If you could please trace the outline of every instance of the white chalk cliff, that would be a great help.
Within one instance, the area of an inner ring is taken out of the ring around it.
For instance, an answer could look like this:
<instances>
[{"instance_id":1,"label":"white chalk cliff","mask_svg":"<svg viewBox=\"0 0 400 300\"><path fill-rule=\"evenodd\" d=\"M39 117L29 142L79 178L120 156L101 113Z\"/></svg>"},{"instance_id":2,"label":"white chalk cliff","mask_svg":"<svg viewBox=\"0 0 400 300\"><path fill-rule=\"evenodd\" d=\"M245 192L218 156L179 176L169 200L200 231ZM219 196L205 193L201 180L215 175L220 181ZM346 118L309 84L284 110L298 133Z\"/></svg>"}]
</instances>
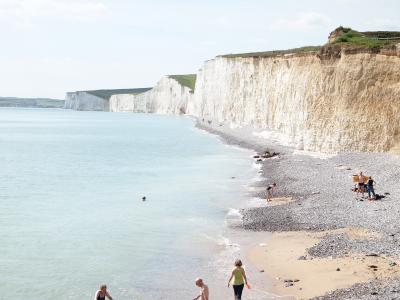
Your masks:
<instances>
[{"instance_id":1,"label":"white chalk cliff","mask_svg":"<svg viewBox=\"0 0 400 300\"><path fill-rule=\"evenodd\" d=\"M343 151L388 151L400 141L400 55L386 55L370 53L343 54L338 58L325 58L315 54L309 55L289 55L277 57L265 57L233 58L219 57L206 63L197 76L194 101L188 104L188 113L193 115L225 122L229 122L237 126L251 125L257 128L266 128L278 131L282 142L294 144L305 150L333 153Z\"/></svg>"},{"instance_id":2,"label":"white chalk cliff","mask_svg":"<svg viewBox=\"0 0 400 300\"><path fill-rule=\"evenodd\" d=\"M165 76L150 90L146 92L138 94L123 94L113 95L110 99L110 111L115 112L139 112L163 114L186 114L187 104L191 102L193 97L193 93L190 88L182 85L168 76Z\"/></svg>"},{"instance_id":3,"label":"white chalk cliff","mask_svg":"<svg viewBox=\"0 0 400 300\"><path fill-rule=\"evenodd\" d=\"M400 45L392 51L387 52L380 51L343 49L332 53L314 52L269 56L231 57L221 56L206 62L198 73L194 92L174 79L167 76L161 79L154 88L144 93L112 95L109 105L89 99L86 104L67 99L66 106L101 108L115 112L142 112L164 114L180 114L184 113L198 117L239 126L252 126L257 129L274 131L282 143L289 144L305 150L332 153L344 151L388 151L400 148Z\"/></svg>"},{"instance_id":4,"label":"white chalk cliff","mask_svg":"<svg viewBox=\"0 0 400 300\"><path fill-rule=\"evenodd\" d=\"M70 92L66 93L64 108L66 109L70 109L82 111L109 111L109 101L84 91L79 91L75 92Z\"/></svg>"}]
</instances>

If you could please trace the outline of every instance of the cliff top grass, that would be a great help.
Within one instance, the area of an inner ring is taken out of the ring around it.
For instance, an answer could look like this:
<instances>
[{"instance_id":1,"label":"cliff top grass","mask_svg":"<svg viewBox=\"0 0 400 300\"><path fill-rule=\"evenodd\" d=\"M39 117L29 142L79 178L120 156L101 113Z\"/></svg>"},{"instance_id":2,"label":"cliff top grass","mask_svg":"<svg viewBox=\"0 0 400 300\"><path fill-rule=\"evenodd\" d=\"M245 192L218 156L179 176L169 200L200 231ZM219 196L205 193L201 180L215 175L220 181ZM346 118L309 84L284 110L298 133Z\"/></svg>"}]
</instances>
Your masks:
<instances>
[{"instance_id":1,"label":"cliff top grass","mask_svg":"<svg viewBox=\"0 0 400 300\"><path fill-rule=\"evenodd\" d=\"M272 57L280 55L290 54L294 54L310 52L318 51L320 50L322 46L305 46L303 47L295 48L284 50L277 50L258 52L252 52L244 53L232 54L220 55L220 57L230 58L234 58L241 57L239 58L252 57Z\"/></svg>"},{"instance_id":2,"label":"cliff top grass","mask_svg":"<svg viewBox=\"0 0 400 300\"><path fill-rule=\"evenodd\" d=\"M0 97L0 107L24 107L47 108L63 108L64 104L64 100L45 98L29 98L7 97Z\"/></svg>"},{"instance_id":3,"label":"cliff top grass","mask_svg":"<svg viewBox=\"0 0 400 300\"><path fill-rule=\"evenodd\" d=\"M196 74L186 74L184 75L168 75L168 77L178 81L178 83L189 88L194 92L196 80Z\"/></svg>"},{"instance_id":4,"label":"cliff top grass","mask_svg":"<svg viewBox=\"0 0 400 300\"><path fill-rule=\"evenodd\" d=\"M329 42L322 46L308 46L283 50L278 50L259 52L254 52L231 54L221 55L218 57L233 58L260 57L272 57L290 54L302 54L310 52L317 52L322 50L329 45L336 45L345 48L378 48L395 44L400 43L400 32L394 31L375 31L359 32L350 28L340 26L330 33Z\"/></svg>"},{"instance_id":5,"label":"cliff top grass","mask_svg":"<svg viewBox=\"0 0 400 300\"><path fill-rule=\"evenodd\" d=\"M331 33L335 38L330 44L339 44L345 46L349 46L365 48L376 48L400 42L400 32L390 31L379 31L359 32L350 28L345 28L341 26Z\"/></svg>"},{"instance_id":6,"label":"cliff top grass","mask_svg":"<svg viewBox=\"0 0 400 300\"><path fill-rule=\"evenodd\" d=\"M145 92L151 89L152 88L136 88L132 89L108 89L94 90L84 91L86 92L93 95L106 100L109 100L111 96L119 94L137 94Z\"/></svg>"}]
</instances>

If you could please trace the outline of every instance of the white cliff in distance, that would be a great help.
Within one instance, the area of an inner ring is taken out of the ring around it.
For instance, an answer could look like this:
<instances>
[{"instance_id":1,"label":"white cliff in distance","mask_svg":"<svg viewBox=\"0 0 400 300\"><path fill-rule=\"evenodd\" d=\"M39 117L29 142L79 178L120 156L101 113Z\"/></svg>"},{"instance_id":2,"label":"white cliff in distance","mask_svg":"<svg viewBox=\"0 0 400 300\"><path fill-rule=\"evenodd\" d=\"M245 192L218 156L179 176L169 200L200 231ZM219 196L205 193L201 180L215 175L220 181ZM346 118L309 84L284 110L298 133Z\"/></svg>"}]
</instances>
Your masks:
<instances>
[{"instance_id":1,"label":"white cliff in distance","mask_svg":"<svg viewBox=\"0 0 400 300\"><path fill-rule=\"evenodd\" d=\"M113 95L110 99L110 111L115 112L140 112L162 114L173 114L177 115L186 113L188 103L192 102L193 92L191 88L180 83L175 79L170 76L165 76L151 89L143 93L135 94L123 94ZM188 75L180 75L184 77Z\"/></svg>"}]
</instances>

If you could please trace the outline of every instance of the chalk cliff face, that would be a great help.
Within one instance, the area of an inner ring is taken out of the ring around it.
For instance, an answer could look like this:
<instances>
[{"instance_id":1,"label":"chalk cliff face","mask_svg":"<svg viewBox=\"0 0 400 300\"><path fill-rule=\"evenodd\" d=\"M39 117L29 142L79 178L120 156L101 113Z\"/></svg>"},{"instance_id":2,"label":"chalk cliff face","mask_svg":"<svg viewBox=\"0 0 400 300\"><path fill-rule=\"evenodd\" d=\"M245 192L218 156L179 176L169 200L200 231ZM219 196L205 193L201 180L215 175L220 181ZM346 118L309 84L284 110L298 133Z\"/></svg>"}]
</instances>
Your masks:
<instances>
[{"instance_id":1,"label":"chalk cliff face","mask_svg":"<svg viewBox=\"0 0 400 300\"><path fill-rule=\"evenodd\" d=\"M281 142L305 150L332 153L344 151L389 151L395 149L400 150L400 44L388 50L380 51L364 49L346 49L325 47L320 51L292 54L240 57L221 56L206 62L203 68L198 72L194 95L191 89L168 76L161 79L154 88L145 92L113 95L109 101L84 92L67 93L66 107L81 110L101 110L117 112L140 112L164 114L187 114L236 126L250 126L263 130L272 130Z\"/></svg>"},{"instance_id":2,"label":"chalk cliff face","mask_svg":"<svg viewBox=\"0 0 400 300\"><path fill-rule=\"evenodd\" d=\"M177 81L167 76L165 76L158 82L154 88L146 92L138 94L125 94L113 95L110 99L110 111L115 112L141 112L163 114L186 114L187 104L192 101L193 95L191 89L178 83Z\"/></svg>"},{"instance_id":3,"label":"chalk cliff face","mask_svg":"<svg viewBox=\"0 0 400 300\"><path fill-rule=\"evenodd\" d=\"M81 91L76 92L68 92L66 95L64 108L69 109L84 111L109 111L109 101L105 99L98 97L87 92Z\"/></svg>"},{"instance_id":4,"label":"chalk cliff face","mask_svg":"<svg viewBox=\"0 0 400 300\"><path fill-rule=\"evenodd\" d=\"M400 142L400 57L399 52L389 55L366 53L345 54L345 51L337 57L322 57L316 54L300 55L288 55L277 57L260 57L236 58L218 57L205 63L204 68L198 72L194 98L188 105L187 112L192 115L229 123L238 126L249 125L259 128L268 128L279 132L281 141L308 150L332 153L343 151L388 151Z\"/></svg>"}]
</instances>

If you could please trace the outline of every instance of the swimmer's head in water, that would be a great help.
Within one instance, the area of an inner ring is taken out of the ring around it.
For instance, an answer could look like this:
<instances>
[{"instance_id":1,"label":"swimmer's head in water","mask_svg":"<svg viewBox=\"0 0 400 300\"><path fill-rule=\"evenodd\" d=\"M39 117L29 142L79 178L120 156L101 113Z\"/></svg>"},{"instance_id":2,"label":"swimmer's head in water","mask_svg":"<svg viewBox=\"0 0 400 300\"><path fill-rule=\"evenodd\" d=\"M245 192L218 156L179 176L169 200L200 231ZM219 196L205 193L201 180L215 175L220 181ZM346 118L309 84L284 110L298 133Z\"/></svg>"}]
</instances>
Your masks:
<instances>
[{"instance_id":1,"label":"swimmer's head in water","mask_svg":"<svg viewBox=\"0 0 400 300\"><path fill-rule=\"evenodd\" d=\"M200 287L203 286L203 280L201 278L197 278L195 281L196 286Z\"/></svg>"}]
</instances>

